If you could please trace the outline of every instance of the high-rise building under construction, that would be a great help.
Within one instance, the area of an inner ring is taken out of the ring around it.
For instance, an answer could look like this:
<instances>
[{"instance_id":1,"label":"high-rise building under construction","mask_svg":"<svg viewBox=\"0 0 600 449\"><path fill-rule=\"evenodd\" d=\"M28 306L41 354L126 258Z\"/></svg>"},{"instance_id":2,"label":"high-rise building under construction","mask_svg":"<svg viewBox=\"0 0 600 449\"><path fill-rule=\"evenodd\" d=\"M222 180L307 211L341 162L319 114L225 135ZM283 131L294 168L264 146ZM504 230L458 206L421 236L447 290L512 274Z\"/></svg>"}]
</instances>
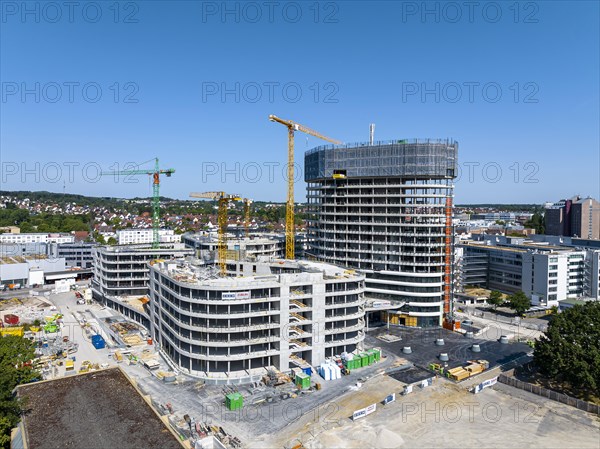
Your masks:
<instances>
[{"instance_id":1,"label":"high-rise building under construction","mask_svg":"<svg viewBox=\"0 0 600 449\"><path fill-rule=\"evenodd\" d=\"M383 318L397 324L427 327L442 325L443 316L451 311L452 304L453 248L452 211L454 180L457 174L457 159L458 143L450 140L397 140L386 142L321 146L308 151L305 156L305 180L307 184L308 212L308 242L307 257L343 266L359 269L366 273L366 297L371 300L371 310L382 304L391 305Z\"/></svg>"}]
</instances>

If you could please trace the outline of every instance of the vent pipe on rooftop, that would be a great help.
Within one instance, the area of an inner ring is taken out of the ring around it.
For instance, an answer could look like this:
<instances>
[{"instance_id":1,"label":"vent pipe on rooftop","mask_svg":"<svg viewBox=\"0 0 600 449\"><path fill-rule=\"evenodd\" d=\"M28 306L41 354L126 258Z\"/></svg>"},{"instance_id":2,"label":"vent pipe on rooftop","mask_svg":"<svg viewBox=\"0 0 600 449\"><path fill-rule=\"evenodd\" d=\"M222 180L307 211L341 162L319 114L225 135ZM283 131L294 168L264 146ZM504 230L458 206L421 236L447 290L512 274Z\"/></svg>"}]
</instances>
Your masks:
<instances>
[{"instance_id":1,"label":"vent pipe on rooftop","mask_svg":"<svg viewBox=\"0 0 600 449\"><path fill-rule=\"evenodd\" d=\"M375 124L373 123L372 122L369 126L369 145L371 145L372 146L374 142L374 138Z\"/></svg>"}]
</instances>

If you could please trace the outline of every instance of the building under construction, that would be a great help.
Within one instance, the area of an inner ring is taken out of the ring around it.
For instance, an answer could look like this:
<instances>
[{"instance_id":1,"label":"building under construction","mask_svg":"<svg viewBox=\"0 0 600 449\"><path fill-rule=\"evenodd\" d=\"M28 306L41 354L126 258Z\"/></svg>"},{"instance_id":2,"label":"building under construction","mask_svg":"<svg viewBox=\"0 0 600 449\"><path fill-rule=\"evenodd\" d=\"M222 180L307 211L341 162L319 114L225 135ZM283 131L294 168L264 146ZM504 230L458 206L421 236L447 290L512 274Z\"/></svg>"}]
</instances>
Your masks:
<instances>
[{"instance_id":1,"label":"building under construction","mask_svg":"<svg viewBox=\"0 0 600 449\"><path fill-rule=\"evenodd\" d=\"M227 247L226 260L264 260L283 257L285 240L283 236L279 238L253 235L253 236L242 238L228 238L226 242ZM218 249L219 241L217 235L213 234L203 235L195 233L188 233L183 235L182 241L186 246L194 249L196 257L208 263L215 263L218 258Z\"/></svg>"},{"instance_id":2,"label":"building under construction","mask_svg":"<svg viewBox=\"0 0 600 449\"><path fill-rule=\"evenodd\" d=\"M365 315L364 276L348 270L324 263L295 261L241 262L228 261L228 276L223 276L213 267L189 259L167 261L153 264L150 268L150 309L151 327L154 341L175 366L184 373L215 382L240 383L262 378L269 366L285 372L296 366L318 366L328 357L356 350L364 340Z\"/></svg>"},{"instance_id":3,"label":"building under construction","mask_svg":"<svg viewBox=\"0 0 600 449\"><path fill-rule=\"evenodd\" d=\"M308 194L308 242L307 257L347 267L359 269L366 274L366 295L374 305L388 299L397 310L382 318L400 324L428 327L441 325L443 316L451 311L453 262L452 232L452 215L453 181L456 176L458 143L448 140L397 140L395 141L345 145L326 145L309 150L305 156L305 178Z\"/></svg>"},{"instance_id":4,"label":"building under construction","mask_svg":"<svg viewBox=\"0 0 600 449\"><path fill-rule=\"evenodd\" d=\"M115 310L149 328L150 322L146 304L148 300L149 286L149 263L156 260L164 260L192 255L193 251L182 244L173 243L171 244L161 244L159 248L154 248L150 245L114 246L98 246L93 249L93 264L92 295L95 300Z\"/></svg>"}]
</instances>

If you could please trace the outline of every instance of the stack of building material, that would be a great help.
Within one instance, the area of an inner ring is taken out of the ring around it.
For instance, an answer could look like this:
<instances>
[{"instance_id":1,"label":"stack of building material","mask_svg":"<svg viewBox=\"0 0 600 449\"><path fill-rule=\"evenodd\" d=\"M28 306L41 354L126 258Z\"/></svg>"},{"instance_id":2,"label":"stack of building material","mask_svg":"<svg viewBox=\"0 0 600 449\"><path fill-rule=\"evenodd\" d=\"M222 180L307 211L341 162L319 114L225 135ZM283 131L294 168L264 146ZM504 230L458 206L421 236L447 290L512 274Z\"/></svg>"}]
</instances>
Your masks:
<instances>
[{"instance_id":1,"label":"stack of building material","mask_svg":"<svg viewBox=\"0 0 600 449\"><path fill-rule=\"evenodd\" d=\"M341 377L341 370L339 366L332 362L328 361L323 363L319 367L318 372L326 381L340 379Z\"/></svg>"}]
</instances>

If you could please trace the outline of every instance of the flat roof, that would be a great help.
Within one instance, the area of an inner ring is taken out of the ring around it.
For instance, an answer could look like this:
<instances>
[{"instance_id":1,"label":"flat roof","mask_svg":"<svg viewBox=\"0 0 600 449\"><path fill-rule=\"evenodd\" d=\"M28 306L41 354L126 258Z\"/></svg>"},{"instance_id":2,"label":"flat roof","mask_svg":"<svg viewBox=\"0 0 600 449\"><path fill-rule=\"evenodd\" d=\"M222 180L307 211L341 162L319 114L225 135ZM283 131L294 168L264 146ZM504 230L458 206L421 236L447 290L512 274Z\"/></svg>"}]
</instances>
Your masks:
<instances>
[{"instance_id":1,"label":"flat roof","mask_svg":"<svg viewBox=\"0 0 600 449\"><path fill-rule=\"evenodd\" d=\"M15 264L24 263L29 260L30 261L45 260L49 258L44 254L35 254L37 255L12 256L8 256L0 257L0 264Z\"/></svg>"},{"instance_id":2,"label":"flat roof","mask_svg":"<svg viewBox=\"0 0 600 449\"><path fill-rule=\"evenodd\" d=\"M16 391L19 397L28 398L22 421L27 447L33 449L70 448L103 449L111 447L125 449L153 448L180 449L184 447L152 408L147 403L120 368L111 368L102 370L19 386Z\"/></svg>"},{"instance_id":3,"label":"flat roof","mask_svg":"<svg viewBox=\"0 0 600 449\"><path fill-rule=\"evenodd\" d=\"M153 268L179 283L216 288L238 289L274 285L280 281L280 274L295 274L298 282L310 282L310 275L314 274L321 275L325 280L338 279L352 279L363 280L365 275L352 269L347 269L321 262L275 259L268 262L240 262L244 264L266 267L265 272L248 276L230 276L220 277L216 268L212 266L202 266L194 265L188 260L174 259L154 264ZM292 273L281 273L272 270L278 268L294 269L299 271Z\"/></svg>"}]
</instances>

